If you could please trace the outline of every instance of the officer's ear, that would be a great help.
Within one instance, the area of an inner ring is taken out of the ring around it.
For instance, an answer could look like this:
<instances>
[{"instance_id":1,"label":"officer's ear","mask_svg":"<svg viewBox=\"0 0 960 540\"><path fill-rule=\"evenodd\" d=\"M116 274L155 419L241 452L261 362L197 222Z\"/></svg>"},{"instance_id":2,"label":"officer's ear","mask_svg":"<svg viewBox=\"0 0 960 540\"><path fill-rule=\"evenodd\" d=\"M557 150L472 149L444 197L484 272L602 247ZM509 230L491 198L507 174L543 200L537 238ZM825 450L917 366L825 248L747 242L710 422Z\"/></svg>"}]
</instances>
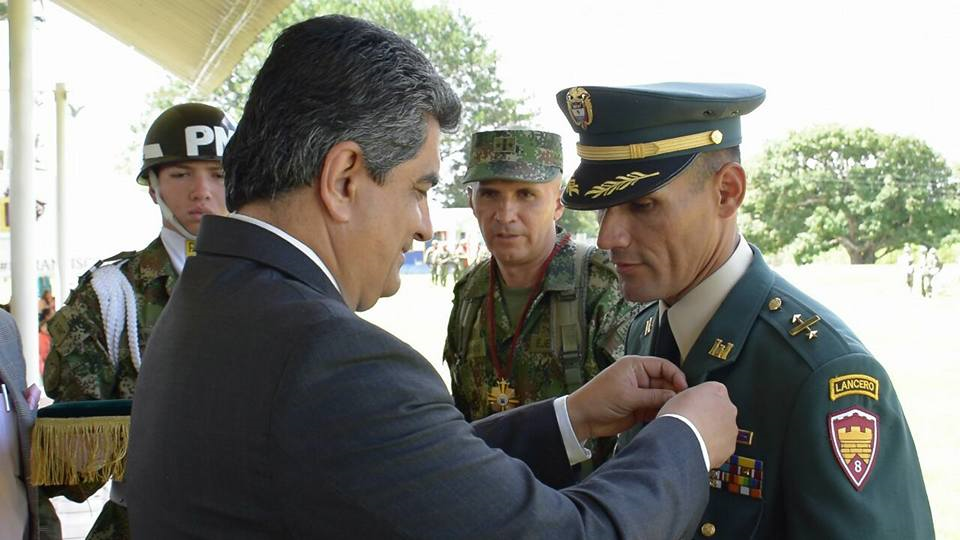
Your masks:
<instances>
[{"instance_id":1,"label":"officer's ear","mask_svg":"<svg viewBox=\"0 0 960 540\"><path fill-rule=\"evenodd\" d=\"M474 195L475 193L474 188L471 184L466 187L466 193L468 201L468 205L473 212L476 218L476 210L474 204Z\"/></svg>"},{"instance_id":2,"label":"officer's ear","mask_svg":"<svg viewBox=\"0 0 960 540\"><path fill-rule=\"evenodd\" d=\"M330 216L337 222L348 222L353 212L353 205L357 197L357 189L361 181L370 181L368 172L365 166L361 149L359 145L352 141L343 141L334 145L327 153L321 170L314 183L314 192L320 204L325 207Z\"/></svg>"},{"instance_id":3,"label":"officer's ear","mask_svg":"<svg viewBox=\"0 0 960 540\"><path fill-rule=\"evenodd\" d=\"M562 203L561 196L563 191L564 185L560 176L552 182L556 188L549 191L554 198L553 202L555 206L553 217L553 221L556 222L561 218L565 208Z\"/></svg>"},{"instance_id":4,"label":"officer's ear","mask_svg":"<svg viewBox=\"0 0 960 540\"><path fill-rule=\"evenodd\" d=\"M718 216L724 219L735 217L738 210L744 200L746 188L746 174L742 166L735 162L727 162L714 175L714 183L719 195Z\"/></svg>"}]
</instances>

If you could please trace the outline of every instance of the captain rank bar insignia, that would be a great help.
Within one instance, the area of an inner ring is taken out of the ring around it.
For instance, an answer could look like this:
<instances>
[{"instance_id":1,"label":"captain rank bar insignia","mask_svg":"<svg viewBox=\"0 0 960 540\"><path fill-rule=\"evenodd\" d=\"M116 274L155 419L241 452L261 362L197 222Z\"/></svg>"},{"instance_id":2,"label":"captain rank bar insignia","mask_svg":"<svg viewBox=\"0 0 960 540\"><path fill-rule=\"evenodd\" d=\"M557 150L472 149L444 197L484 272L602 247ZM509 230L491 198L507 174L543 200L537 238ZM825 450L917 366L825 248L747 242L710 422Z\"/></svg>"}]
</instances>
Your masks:
<instances>
[{"instance_id":1,"label":"captain rank bar insignia","mask_svg":"<svg viewBox=\"0 0 960 540\"><path fill-rule=\"evenodd\" d=\"M644 330L644 334L642 335L646 336L650 334L653 328L653 322L654 318L652 316L646 320L645 323Z\"/></svg>"}]
</instances>

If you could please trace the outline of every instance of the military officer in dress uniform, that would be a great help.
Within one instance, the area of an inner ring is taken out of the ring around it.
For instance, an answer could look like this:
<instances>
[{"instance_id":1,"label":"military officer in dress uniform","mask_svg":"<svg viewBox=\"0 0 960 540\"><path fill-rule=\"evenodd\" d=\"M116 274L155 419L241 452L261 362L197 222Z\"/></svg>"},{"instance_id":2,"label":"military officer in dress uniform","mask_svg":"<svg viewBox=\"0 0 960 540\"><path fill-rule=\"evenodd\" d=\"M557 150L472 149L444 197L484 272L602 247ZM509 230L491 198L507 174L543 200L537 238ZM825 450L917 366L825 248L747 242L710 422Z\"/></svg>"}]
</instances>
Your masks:
<instances>
[{"instance_id":1,"label":"military officer in dress uniform","mask_svg":"<svg viewBox=\"0 0 960 540\"><path fill-rule=\"evenodd\" d=\"M711 497L695 538L763 539L836 538L902 539L934 537L932 519L914 443L891 381L881 365L838 317L770 270L760 252L738 232L737 216L748 182L739 161L740 117L761 105L765 90L749 85L668 83L619 88L577 87L558 92L557 102L579 137L578 152L582 161L562 195L567 208L600 211L599 247L610 250L626 298L639 302L656 301L637 316L628 333L626 353L665 356L681 366L691 386L709 380L724 383L739 410L737 452L721 467L710 472Z\"/></svg>"},{"instance_id":2,"label":"military officer in dress uniform","mask_svg":"<svg viewBox=\"0 0 960 540\"><path fill-rule=\"evenodd\" d=\"M188 103L173 106L162 113L149 128L143 146L143 164L136 181L149 188L149 194L159 207L162 223L159 236L140 251L121 253L102 261L82 276L64 306L48 323L52 344L43 375L45 390L57 402L132 398L140 367L140 360L154 326L170 297L177 279L188 257L193 254L201 217L208 214L226 214L223 172L221 162L224 148L235 127L220 109L204 104ZM114 481L110 497L87 539L130 538L122 484ZM46 488L48 495L63 494L74 500L83 500L98 489L100 485L84 485L67 490ZM44 515L43 522L56 518Z\"/></svg>"},{"instance_id":3,"label":"military officer in dress uniform","mask_svg":"<svg viewBox=\"0 0 960 540\"><path fill-rule=\"evenodd\" d=\"M473 135L465 182L469 187L469 201L492 257L473 265L456 284L443 357L451 369L452 391L457 406L469 421L517 406L571 392L623 355L623 339L639 307L622 299L617 286L617 277L606 253L576 241L556 223L564 210L560 202L562 158L560 135L537 130L487 130ZM612 451L614 439L598 440L593 453L593 466L599 465Z\"/></svg>"}]
</instances>

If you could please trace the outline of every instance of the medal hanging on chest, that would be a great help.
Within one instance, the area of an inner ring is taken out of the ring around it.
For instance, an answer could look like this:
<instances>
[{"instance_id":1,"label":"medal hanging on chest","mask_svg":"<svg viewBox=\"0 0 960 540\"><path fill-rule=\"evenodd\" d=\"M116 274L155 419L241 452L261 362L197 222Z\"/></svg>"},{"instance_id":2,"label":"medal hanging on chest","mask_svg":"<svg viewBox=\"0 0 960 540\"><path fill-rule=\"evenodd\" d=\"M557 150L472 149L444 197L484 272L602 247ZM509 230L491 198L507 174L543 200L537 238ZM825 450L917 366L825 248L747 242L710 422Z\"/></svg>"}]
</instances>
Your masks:
<instances>
[{"instance_id":1,"label":"medal hanging on chest","mask_svg":"<svg viewBox=\"0 0 960 540\"><path fill-rule=\"evenodd\" d=\"M516 350L523 327L533 303L542 290L546 272L550 263L556 255L570 240L570 235L565 235L554 247L540 269L534 286L531 290L528 299L515 327L505 365L500 362L496 337L496 328L494 312L494 293L497 280L495 259L490 261L490 269L489 286L486 301L486 313L488 350L497 380L490 388L487 400L492 412L501 412L517 407L520 403L520 399L510 382Z\"/></svg>"}]
</instances>

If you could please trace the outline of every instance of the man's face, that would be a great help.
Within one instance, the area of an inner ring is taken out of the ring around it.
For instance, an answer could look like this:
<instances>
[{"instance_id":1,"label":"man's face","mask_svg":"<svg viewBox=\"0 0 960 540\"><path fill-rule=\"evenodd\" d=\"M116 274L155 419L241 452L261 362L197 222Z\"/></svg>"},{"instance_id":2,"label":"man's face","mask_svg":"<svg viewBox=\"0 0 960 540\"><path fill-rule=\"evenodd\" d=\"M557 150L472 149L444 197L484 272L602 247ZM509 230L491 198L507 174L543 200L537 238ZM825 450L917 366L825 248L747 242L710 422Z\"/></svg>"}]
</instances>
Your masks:
<instances>
[{"instance_id":1,"label":"man's face","mask_svg":"<svg viewBox=\"0 0 960 540\"><path fill-rule=\"evenodd\" d=\"M616 266L624 296L631 301L643 302L661 299L671 305L704 278L720 244L723 220L717 214L719 196L710 179L704 184L697 178L699 167L690 167L666 186L646 196L601 211L601 224L597 243L600 248L610 250L611 258Z\"/></svg>"},{"instance_id":2,"label":"man's face","mask_svg":"<svg viewBox=\"0 0 960 540\"><path fill-rule=\"evenodd\" d=\"M358 263L355 268L349 268L348 272L360 274L357 280L360 284L357 311L363 311L373 306L379 298L391 296L399 290L400 284L399 272L404 260L404 254L411 249L413 240L425 241L433 236L429 214L427 192L437 182L439 171L439 125L432 117L428 122L426 139L418 154L387 172L383 186L376 185L371 177L358 194L358 223L362 228L354 248Z\"/></svg>"},{"instance_id":3,"label":"man's face","mask_svg":"<svg viewBox=\"0 0 960 540\"><path fill-rule=\"evenodd\" d=\"M555 242L555 223L563 213L563 207L560 202L560 178L547 183L534 183L500 180L483 181L474 186L470 198L470 204L477 219L486 245L501 267L522 267L526 265L536 266L549 254Z\"/></svg>"},{"instance_id":4,"label":"man's face","mask_svg":"<svg viewBox=\"0 0 960 540\"><path fill-rule=\"evenodd\" d=\"M187 161L161 167L158 172L158 184L160 196L183 227L194 235L198 233L202 216L208 214L223 215L227 213L225 201L224 174L220 161ZM156 201L152 187L151 195Z\"/></svg>"}]
</instances>

